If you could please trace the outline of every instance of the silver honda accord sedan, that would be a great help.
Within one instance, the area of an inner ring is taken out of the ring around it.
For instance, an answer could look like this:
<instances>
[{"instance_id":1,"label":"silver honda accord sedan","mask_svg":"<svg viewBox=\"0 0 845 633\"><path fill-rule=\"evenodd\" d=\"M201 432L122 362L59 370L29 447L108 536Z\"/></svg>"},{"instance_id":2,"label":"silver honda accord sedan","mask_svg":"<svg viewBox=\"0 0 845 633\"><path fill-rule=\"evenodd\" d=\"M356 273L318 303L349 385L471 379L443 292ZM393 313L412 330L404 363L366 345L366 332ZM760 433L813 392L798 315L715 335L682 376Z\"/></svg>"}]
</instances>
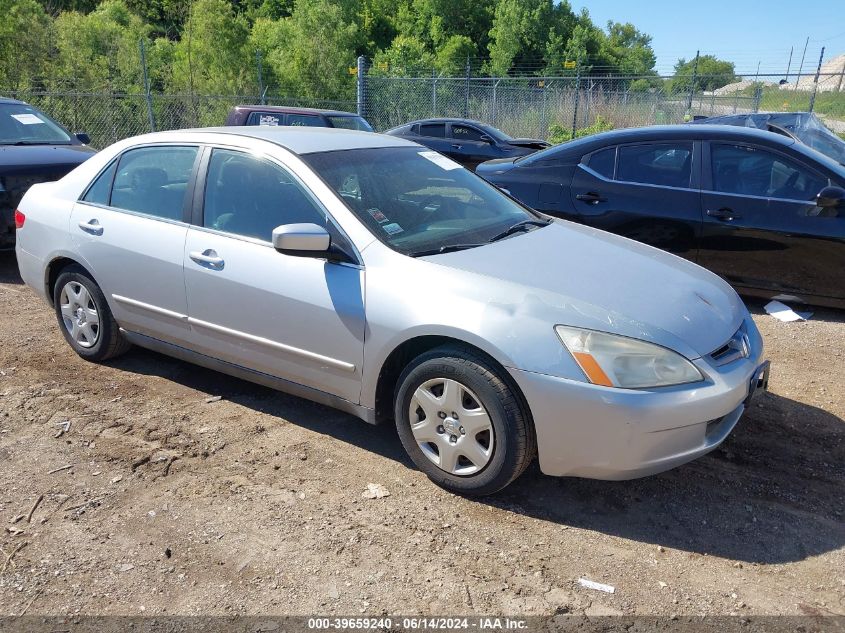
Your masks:
<instances>
[{"instance_id":1,"label":"silver honda accord sedan","mask_svg":"<svg viewBox=\"0 0 845 633\"><path fill-rule=\"evenodd\" d=\"M393 419L410 459L436 483L460 494L490 494L510 484L538 455L541 471L550 475L622 480L667 470L711 451L732 431L756 390L766 387L768 371L760 335L741 300L726 282L692 263L627 239L535 213L442 155L400 138L338 129L232 127L158 133L128 139L107 148L57 182L32 186L16 212L18 262L23 280L53 306L61 332L77 355L102 362L138 345L344 410L372 423Z\"/></svg>"}]
</instances>

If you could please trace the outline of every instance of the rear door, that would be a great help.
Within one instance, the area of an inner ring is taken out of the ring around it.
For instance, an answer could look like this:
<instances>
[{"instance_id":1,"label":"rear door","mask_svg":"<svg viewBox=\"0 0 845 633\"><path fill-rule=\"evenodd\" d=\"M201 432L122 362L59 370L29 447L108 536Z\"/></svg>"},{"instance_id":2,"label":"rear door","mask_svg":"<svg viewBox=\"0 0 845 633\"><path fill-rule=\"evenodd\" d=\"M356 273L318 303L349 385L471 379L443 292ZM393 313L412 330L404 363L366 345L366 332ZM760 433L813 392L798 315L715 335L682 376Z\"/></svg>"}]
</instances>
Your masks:
<instances>
[{"instance_id":1,"label":"rear door","mask_svg":"<svg viewBox=\"0 0 845 633\"><path fill-rule=\"evenodd\" d=\"M615 147L603 148L585 156L574 171L571 189L572 203L577 221L631 238L693 260L697 258L697 242L701 228L701 216L699 182L700 143L691 141L664 141L622 145Z\"/></svg>"},{"instance_id":2,"label":"rear door","mask_svg":"<svg viewBox=\"0 0 845 633\"><path fill-rule=\"evenodd\" d=\"M815 205L815 197L830 180L812 166L771 148L752 144L709 142L705 148L705 176L702 204L704 219L699 262L739 287L761 289L774 294L835 297L842 298L845 294L845 217L841 209L824 210Z\"/></svg>"},{"instance_id":3,"label":"rear door","mask_svg":"<svg viewBox=\"0 0 845 633\"><path fill-rule=\"evenodd\" d=\"M171 342L184 342L188 334L187 311L182 262L190 202L199 147L187 145L158 145L127 150L100 174L73 209L70 228L77 249L105 294L116 320L126 329Z\"/></svg>"},{"instance_id":4,"label":"rear door","mask_svg":"<svg viewBox=\"0 0 845 633\"><path fill-rule=\"evenodd\" d=\"M447 131L447 126L445 122L419 123L419 137L416 141L440 153L451 157L461 163L463 159L459 152L454 148L452 139L448 138Z\"/></svg>"}]
</instances>

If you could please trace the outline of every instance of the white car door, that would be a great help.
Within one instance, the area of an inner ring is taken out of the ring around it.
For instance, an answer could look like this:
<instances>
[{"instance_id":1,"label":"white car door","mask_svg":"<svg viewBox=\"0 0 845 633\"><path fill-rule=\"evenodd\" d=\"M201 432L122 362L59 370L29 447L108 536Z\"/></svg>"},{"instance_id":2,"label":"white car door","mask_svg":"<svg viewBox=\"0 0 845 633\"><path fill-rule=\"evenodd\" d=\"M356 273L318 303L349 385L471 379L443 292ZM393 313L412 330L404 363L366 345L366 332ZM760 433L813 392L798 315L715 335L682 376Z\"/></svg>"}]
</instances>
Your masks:
<instances>
[{"instance_id":1,"label":"white car door","mask_svg":"<svg viewBox=\"0 0 845 633\"><path fill-rule=\"evenodd\" d=\"M189 228L184 251L185 279L191 335L191 347L206 355L329 393L354 403L359 403L365 326L363 285L365 273L360 265L328 262L324 259L286 255L275 251L270 242L273 228L282 224L315 223L324 226L339 239L343 239L313 196L290 172L277 164L240 151L213 148L208 161L205 184L198 182L196 194L202 198L202 221Z\"/></svg>"},{"instance_id":2,"label":"white car door","mask_svg":"<svg viewBox=\"0 0 845 633\"><path fill-rule=\"evenodd\" d=\"M137 148L125 152L100 174L73 209L70 227L77 251L104 292L117 322L125 329L163 340L185 344L189 331L183 272L183 258L193 174L199 151L197 146L160 145Z\"/></svg>"}]
</instances>

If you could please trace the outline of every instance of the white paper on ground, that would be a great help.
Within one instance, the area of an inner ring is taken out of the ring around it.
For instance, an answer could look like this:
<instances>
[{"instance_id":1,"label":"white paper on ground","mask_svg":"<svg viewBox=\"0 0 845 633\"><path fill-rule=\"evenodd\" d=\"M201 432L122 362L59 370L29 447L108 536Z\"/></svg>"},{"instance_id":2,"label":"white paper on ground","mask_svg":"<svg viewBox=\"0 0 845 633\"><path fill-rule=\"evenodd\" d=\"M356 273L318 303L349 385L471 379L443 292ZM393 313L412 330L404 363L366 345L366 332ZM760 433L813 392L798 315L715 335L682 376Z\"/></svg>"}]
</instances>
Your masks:
<instances>
[{"instance_id":1,"label":"white paper on ground","mask_svg":"<svg viewBox=\"0 0 845 633\"><path fill-rule=\"evenodd\" d=\"M764 307L767 313L782 322L792 322L802 320L807 320L812 316L813 312L796 312L790 307L778 301L772 301L767 304Z\"/></svg>"},{"instance_id":2,"label":"white paper on ground","mask_svg":"<svg viewBox=\"0 0 845 633\"><path fill-rule=\"evenodd\" d=\"M596 582L583 578L579 578L578 583L583 587L605 592L610 593L615 593L615 589L613 586Z\"/></svg>"},{"instance_id":3,"label":"white paper on ground","mask_svg":"<svg viewBox=\"0 0 845 633\"><path fill-rule=\"evenodd\" d=\"M418 154L439 166L445 170L451 170L460 168L461 165L445 156L442 155L435 151L423 151Z\"/></svg>"}]
</instances>

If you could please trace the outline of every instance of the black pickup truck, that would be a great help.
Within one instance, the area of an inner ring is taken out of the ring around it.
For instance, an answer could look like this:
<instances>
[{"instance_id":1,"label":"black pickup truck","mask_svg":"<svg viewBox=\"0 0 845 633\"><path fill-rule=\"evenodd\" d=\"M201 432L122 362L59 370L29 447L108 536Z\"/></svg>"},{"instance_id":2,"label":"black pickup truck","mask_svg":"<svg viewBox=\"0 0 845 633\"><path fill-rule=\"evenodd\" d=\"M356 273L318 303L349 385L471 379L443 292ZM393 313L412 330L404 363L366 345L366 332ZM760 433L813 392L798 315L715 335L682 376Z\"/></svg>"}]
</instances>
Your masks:
<instances>
[{"instance_id":1,"label":"black pickup truck","mask_svg":"<svg viewBox=\"0 0 845 633\"><path fill-rule=\"evenodd\" d=\"M87 145L88 137L82 133L74 135L40 111L24 102L0 97L0 250L13 249L15 241L14 211L19 201L30 186L36 183L58 180L96 152Z\"/></svg>"}]
</instances>

